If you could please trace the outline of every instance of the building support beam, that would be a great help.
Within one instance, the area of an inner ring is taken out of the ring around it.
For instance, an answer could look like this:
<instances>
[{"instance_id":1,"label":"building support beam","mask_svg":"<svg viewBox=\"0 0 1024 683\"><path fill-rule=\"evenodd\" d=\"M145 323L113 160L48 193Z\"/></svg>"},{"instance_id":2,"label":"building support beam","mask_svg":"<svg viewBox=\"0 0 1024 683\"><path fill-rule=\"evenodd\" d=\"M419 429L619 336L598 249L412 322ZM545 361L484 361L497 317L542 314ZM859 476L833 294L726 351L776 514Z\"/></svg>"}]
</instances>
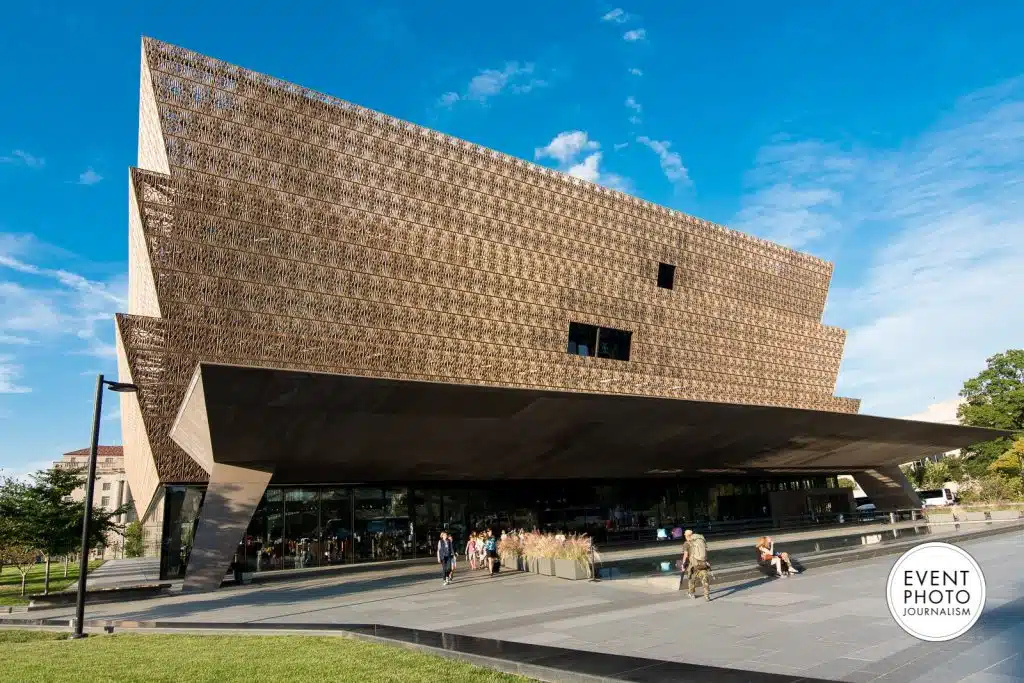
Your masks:
<instances>
[{"instance_id":1,"label":"building support beam","mask_svg":"<svg viewBox=\"0 0 1024 683\"><path fill-rule=\"evenodd\" d=\"M211 591L219 588L230 567L239 542L243 537L253 514L273 474L272 466L255 465L248 467L216 463L212 467L208 486L201 510L194 542L188 562L183 588L187 592Z\"/></svg>"},{"instance_id":2,"label":"building support beam","mask_svg":"<svg viewBox=\"0 0 1024 683\"><path fill-rule=\"evenodd\" d=\"M898 466L888 465L852 474L856 482L875 506L877 511L887 511L917 509L922 508L922 502L913 487Z\"/></svg>"}]
</instances>

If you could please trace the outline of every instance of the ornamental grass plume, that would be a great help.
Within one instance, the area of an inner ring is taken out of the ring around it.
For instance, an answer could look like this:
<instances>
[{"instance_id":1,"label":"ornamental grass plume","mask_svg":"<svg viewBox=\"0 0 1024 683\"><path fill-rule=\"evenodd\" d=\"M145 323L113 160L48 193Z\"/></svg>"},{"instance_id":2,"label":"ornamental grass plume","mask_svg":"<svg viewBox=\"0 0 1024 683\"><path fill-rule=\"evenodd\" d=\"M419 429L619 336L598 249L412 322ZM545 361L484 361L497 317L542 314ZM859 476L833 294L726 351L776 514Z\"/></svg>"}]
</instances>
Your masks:
<instances>
[{"instance_id":1,"label":"ornamental grass plume","mask_svg":"<svg viewBox=\"0 0 1024 683\"><path fill-rule=\"evenodd\" d=\"M513 534L509 534L501 538L498 544L498 551L500 556L515 557L523 557L523 543L521 538L517 535Z\"/></svg>"},{"instance_id":2,"label":"ornamental grass plume","mask_svg":"<svg viewBox=\"0 0 1024 683\"><path fill-rule=\"evenodd\" d=\"M560 559L569 560L578 563L585 564L589 562L591 556L592 544L592 539L586 535L578 535L574 534L567 537L559 545L557 551L556 559Z\"/></svg>"},{"instance_id":3,"label":"ornamental grass plume","mask_svg":"<svg viewBox=\"0 0 1024 683\"><path fill-rule=\"evenodd\" d=\"M592 541L590 537L585 535L572 535L566 536L558 534L532 532L524 535L521 548L522 556L528 559L564 559L584 563L589 562L592 546Z\"/></svg>"}]
</instances>

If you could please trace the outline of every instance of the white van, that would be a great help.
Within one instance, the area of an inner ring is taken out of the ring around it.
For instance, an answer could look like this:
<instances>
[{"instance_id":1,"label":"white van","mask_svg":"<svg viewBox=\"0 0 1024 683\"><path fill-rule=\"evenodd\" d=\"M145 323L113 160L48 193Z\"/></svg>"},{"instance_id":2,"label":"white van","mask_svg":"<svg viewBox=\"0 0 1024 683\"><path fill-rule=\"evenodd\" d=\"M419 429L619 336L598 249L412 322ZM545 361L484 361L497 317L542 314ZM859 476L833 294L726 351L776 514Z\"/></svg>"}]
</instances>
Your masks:
<instances>
[{"instance_id":1,"label":"white van","mask_svg":"<svg viewBox=\"0 0 1024 683\"><path fill-rule=\"evenodd\" d=\"M924 506L948 506L954 504L954 498L949 488L918 491L917 493L921 500Z\"/></svg>"}]
</instances>

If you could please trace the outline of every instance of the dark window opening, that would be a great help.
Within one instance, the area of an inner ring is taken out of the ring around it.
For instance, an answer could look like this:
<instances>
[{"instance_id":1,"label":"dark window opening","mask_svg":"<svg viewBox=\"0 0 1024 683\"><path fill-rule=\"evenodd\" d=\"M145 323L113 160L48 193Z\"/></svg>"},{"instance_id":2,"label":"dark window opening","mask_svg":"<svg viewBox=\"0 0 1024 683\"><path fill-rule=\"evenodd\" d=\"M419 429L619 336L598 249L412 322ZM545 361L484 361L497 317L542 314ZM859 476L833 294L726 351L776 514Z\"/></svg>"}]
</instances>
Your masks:
<instances>
[{"instance_id":1,"label":"dark window opening","mask_svg":"<svg viewBox=\"0 0 1024 683\"><path fill-rule=\"evenodd\" d=\"M630 358L631 332L608 328L600 328L598 335L598 357L626 361Z\"/></svg>"},{"instance_id":2,"label":"dark window opening","mask_svg":"<svg viewBox=\"0 0 1024 683\"><path fill-rule=\"evenodd\" d=\"M569 328L568 349L568 353L575 355L586 356L592 356L596 355L597 345L598 327L591 325L571 322Z\"/></svg>"},{"instance_id":3,"label":"dark window opening","mask_svg":"<svg viewBox=\"0 0 1024 683\"><path fill-rule=\"evenodd\" d=\"M632 332L572 322L569 326L569 330L567 352L574 355L589 356L628 361L630 356L631 338Z\"/></svg>"},{"instance_id":4,"label":"dark window opening","mask_svg":"<svg viewBox=\"0 0 1024 683\"><path fill-rule=\"evenodd\" d=\"M658 281L657 283L659 288L673 289L674 285L674 280L675 266L670 264L663 263L659 263L658 276Z\"/></svg>"}]
</instances>

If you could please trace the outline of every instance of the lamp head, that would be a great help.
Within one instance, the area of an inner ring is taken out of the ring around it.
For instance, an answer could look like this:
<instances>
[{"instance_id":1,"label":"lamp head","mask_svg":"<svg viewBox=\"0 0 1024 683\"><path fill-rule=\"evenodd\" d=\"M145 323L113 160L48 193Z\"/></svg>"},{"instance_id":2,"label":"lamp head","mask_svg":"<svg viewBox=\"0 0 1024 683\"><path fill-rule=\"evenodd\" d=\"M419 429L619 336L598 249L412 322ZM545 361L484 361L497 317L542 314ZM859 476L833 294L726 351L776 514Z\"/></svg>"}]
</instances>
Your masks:
<instances>
[{"instance_id":1,"label":"lamp head","mask_svg":"<svg viewBox=\"0 0 1024 683\"><path fill-rule=\"evenodd\" d=\"M112 391L122 393L133 393L138 391L138 387L132 383L112 382L105 382L108 384L108 388Z\"/></svg>"}]
</instances>

